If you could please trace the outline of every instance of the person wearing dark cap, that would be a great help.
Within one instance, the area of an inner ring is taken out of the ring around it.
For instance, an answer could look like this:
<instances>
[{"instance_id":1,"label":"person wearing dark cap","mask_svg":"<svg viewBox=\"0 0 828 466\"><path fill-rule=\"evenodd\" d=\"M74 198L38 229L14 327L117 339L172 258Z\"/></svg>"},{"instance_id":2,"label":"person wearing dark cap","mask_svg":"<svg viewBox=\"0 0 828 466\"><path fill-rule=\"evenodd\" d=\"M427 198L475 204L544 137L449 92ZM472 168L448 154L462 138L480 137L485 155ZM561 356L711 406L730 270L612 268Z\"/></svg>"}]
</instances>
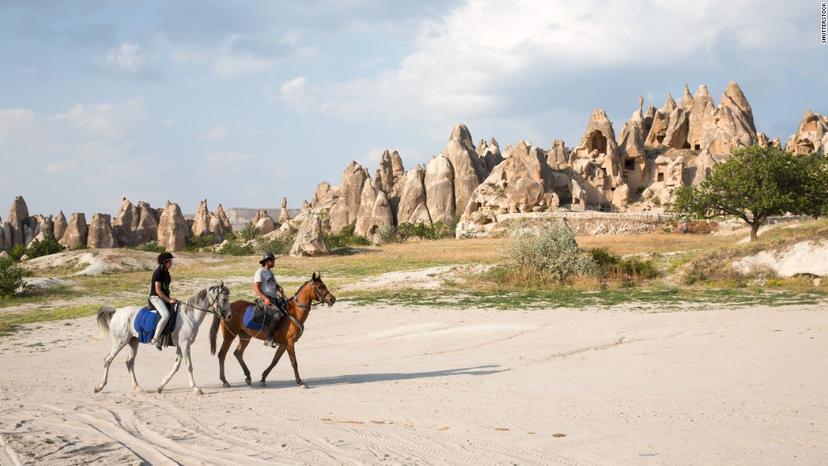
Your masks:
<instances>
[{"instance_id":1,"label":"person wearing dark cap","mask_svg":"<svg viewBox=\"0 0 828 466\"><path fill-rule=\"evenodd\" d=\"M253 288L255 293L261 300L264 304L266 312L273 313L274 317L265 331L268 336L264 343L265 346L276 346L274 340L274 332L281 318L281 312L278 306L279 302L277 294L284 294L281 288L278 284L272 270L275 265L275 257L272 252L266 252L259 262L261 266L256 272L254 276L254 283Z\"/></svg>"},{"instance_id":2,"label":"person wearing dark cap","mask_svg":"<svg viewBox=\"0 0 828 466\"><path fill-rule=\"evenodd\" d=\"M159 317L152 342L160 351L162 344L160 336L166 326L170 316L169 305L175 304L177 300L171 298L170 292L171 276L169 272L174 256L168 252L163 252L157 258L158 266L153 273L151 283L149 298L149 304L158 312Z\"/></svg>"}]
</instances>

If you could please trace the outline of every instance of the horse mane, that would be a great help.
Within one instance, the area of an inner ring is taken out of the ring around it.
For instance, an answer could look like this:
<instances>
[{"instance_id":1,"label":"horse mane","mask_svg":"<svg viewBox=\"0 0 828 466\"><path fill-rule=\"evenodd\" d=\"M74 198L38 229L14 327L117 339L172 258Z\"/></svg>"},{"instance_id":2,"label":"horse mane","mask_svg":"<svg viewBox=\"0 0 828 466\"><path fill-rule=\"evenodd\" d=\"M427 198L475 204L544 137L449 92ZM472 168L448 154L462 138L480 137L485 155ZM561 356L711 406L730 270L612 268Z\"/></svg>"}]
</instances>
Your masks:
<instances>
[{"instance_id":1,"label":"horse mane","mask_svg":"<svg viewBox=\"0 0 828 466\"><path fill-rule=\"evenodd\" d=\"M201 289L197 290L195 294L187 300L187 308L186 312L192 314L196 308L201 308L198 302L206 298L208 292L211 287L206 287Z\"/></svg>"}]
</instances>

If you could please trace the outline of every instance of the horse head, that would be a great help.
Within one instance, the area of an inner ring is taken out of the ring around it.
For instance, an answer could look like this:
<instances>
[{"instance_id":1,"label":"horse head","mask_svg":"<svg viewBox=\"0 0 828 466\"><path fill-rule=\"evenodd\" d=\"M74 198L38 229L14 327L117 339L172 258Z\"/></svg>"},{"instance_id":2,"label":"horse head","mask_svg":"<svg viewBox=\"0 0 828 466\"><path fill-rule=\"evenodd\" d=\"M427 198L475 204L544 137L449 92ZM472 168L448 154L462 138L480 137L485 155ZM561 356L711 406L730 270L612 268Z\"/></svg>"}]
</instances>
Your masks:
<instances>
[{"instance_id":1,"label":"horse head","mask_svg":"<svg viewBox=\"0 0 828 466\"><path fill-rule=\"evenodd\" d=\"M210 307L210 311L216 312L222 319L227 320L231 317L231 310L229 298L230 291L224 284L222 280L218 285L213 286L208 289L209 298L211 303Z\"/></svg>"},{"instance_id":2,"label":"horse head","mask_svg":"<svg viewBox=\"0 0 828 466\"><path fill-rule=\"evenodd\" d=\"M331 307L336 302L336 298L328 289L324 282L322 281L320 273L314 272L311 279L314 296L311 299L325 304Z\"/></svg>"}]
</instances>

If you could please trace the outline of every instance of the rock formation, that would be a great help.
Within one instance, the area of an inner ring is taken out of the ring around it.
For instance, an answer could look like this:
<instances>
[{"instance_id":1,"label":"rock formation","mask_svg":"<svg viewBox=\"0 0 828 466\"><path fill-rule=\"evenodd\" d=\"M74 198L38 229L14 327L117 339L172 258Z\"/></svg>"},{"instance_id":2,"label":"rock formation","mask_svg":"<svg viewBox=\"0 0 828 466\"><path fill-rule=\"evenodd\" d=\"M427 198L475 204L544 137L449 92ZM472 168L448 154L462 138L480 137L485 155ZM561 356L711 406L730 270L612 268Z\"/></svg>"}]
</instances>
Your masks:
<instances>
[{"instance_id":1,"label":"rock formation","mask_svg":"<svg viewBox=\"0 0 828 466\"><path fill-rule=\"evenodd\" d=\"M499 145L495 138L491 138L488 142L482 139L480 141L476 149L476 153L485 167L487 172L491 172L494 168L496 166L504 160L500 150Z\"/></svg>"},{"instance_id":2,"label":"rock formation","mask_svg":"<svg viewBox=\"0 0 828 466\"><path fill-rule=\"evenodd\" d=\"M107 214L97 213L93 215L91 222L88 227L88 231L86 243L89 248L112 248L116 246L116 242L111 223L111 216Z\"/></svg>"},{"instance_id":3,"label":"rock formation","mask_svg":"<svg viewBox=\"0 0 828 466\"><path fill-rule=\"evenodd\" d=\"M355 226L354 233L361 236L369 238L373 238L380 228L387 226L393 226L393 218L389 202L386 194L375 186L373 180L369 179L364 183L361 195L360 206Z\"/></svg>"},{"instance_id":4,"label":"rock formation","mask_svg":"<svg viewBox=\"0 0 828 466\"><path fill-rule=\"evenodd\" d=\"M59 241L61 245L68 249L75 249L87 246L88 228L84 213L72 213L65 230Z\"/></svg>"},{"instance_id":5,"label":"rock formation","mask_svg":"<svg viewBox=\"0 0 828 466\"><path fill-rule=\"evenodd\" d=\"M287 206L287 201L286 197L282 197L280 205L279 223L282 224L288 222L290 219Z\"/></svg>"},{"instance_id":6,"label":"rock formation","mask_svg":"<svg viewBox=\"0 0 828 466\"><path fill-rule=\"evenodd\" d=\"M67 222L64 214L62 210L60 210L54 220L53 225L53 235L55 239L59 241L62 238L67 227Z\"/></svg>"},{"instance_id":7,"label":"rock formation","mask_svg":"<svg viewBox=\"0 0 828 466\"><path fill-rule=\"evenodd\" d=\"M467 127L462 124L457 124L453 129L446 147L442 150L442 154L451 164L454 177L454 192L455 210L461 212L463 211L474 190L487 176L488 172L475 151L470 133Z\"/></svg>"},{"instance_id":8,"label":"rock formation","mask_svg":"<svg viewBox=\"0 0 828 466\"><path fill-rule=\"evenodd\" d=\"M569 152L566 147L564 141L560 139L555 139L552 144L552 148L547 152L547 163L551 168L558 169L562 169L567 167L569 162Z\"/></svg>"},{"instance_id":9,"label":"rock formation","mask_svg":"<svg viewBox=\"0 0 828 466\"><path fill-rule=\"evenodd\" d=\"M251 224L253 228L261 234L267 234L277 229L276 223L269 215L266 210L259 209L255 217L251 220Z\"/></svg>"},{"instance_id":10,"label":"rock formation","mask_svg":"<svg viewBox=\"0 0 828 466\"><path fill-rule=\"evenodd\" d=\"M226 234L232 231L232 224L229 219L221 203L216 207L215 216L216 220L221 227L222 231Z\"/></svg>"},{"instance_id":11,"label":"rock formation","mask_svg":"<svg viewBox=\"0 0 828 466\"><path fill-rule=\"evenodd\" d=\"M134 232L135 244L143 244L159 240L158 239L158 231L159 227L158 222L158 218L154 209L146 202L139 202L137 206L139 219L137 227Z\"/></svg>"},{"instance_id":12,"label":"rock formation","mask_svg":"<svg viewBox=\"0 0 828 466\"><path fill-rule=\"evenodd\" d=\"M25 245L25 239L24 222L29 216L29 212L25 200L20 196L16 196L9 210L9 214L7 220L11 229L11 233L12 245Z\"/></svg>"},{"instance_id":13,"label":"rock formation","mask_svg":"<svg viewBox=\"0 0 828 466\"><path fill-rule=\"evenodd\" d=\"M352 161L345 170L343 174L338 197L330 212L330 226L332 231L336 233L342 230L343 228L356 222L358 213L360 208L360 200L365 181L370 178L366 169L356 162Z\"/></svg>"},{"instance_id":14,"label":"rock formation","mask_svg":"<svg viewBox=\"0 0 828 466\"><path fill-rule=\"evenodd\" d=\"M338 195L338 190L330 185L331 184L323 180L315 189L313 198L310 204L313 207L321 207L332 203Z\"/></svg>"},{"instance_id":15,"label":"rock formation","mask_svg":"<svg viewBox=\"0 0 828 466\"><path fill-rule=\"evenodd\" d=\"M175 203L168 202L166 208L162 211L158 225L157 234L157 239L160 245L164 247L166 251L176 251L183 250L186 246L189 235L189 226L181 211L180 207Z\"/></svg>"},{"instance_id":16,"label":"rock formation","mask_svg":"<svg viewBox=\"0 0 828 466\"><path fill-rule=\"evenodd\" d=\"M427 206L432 222L440 221L444 223L449 224L453 222L455 216L454 181L455 177L453 171L452 165L446 157L441 156L437 156L430 161L427 166L424 179Z\"/></svg>"},{"instance_id":17,"label":"rock formation","mask_svg":"<svg viewBox=\"0 0 828 466\"><path fill-rule=\"evenodd\" d=\"M225 221L229 226L230 223L222 207L221 211L224 221L216 214L210 213L206 199L200 202L192 221L191 232L193 236L205 236L210 235L219 242L226 233L232 230L232 226L225 228Z\"/></svg>"},{"instance_id":18,"label":"rock formation","mask_svg":"<svg viewBox=\"0 0 828 466\"><path fill-rule=\"evenodd\" d=\"M425 176L425 170L422 166L418 165L407 172L402 183L401 194L397 212L397 224L408 223L415 224L419 223L432 224L427 204L426 197L426 191L424 182Z\"/></svg>"},{"instance_id":19,"label":"rock formation","mask_svg":"<svg viewBox=\"0 0 828 466\"><path fill-rule=\"evenodd\" d=\"M124 197L118 214L114 220L112 226L117 243L122 246L132 246L136 245L136 231L140 222L140 210L134 205L125 197Z\"/></svg>"},{"instance_id":20,"label":"rock formation","mask_svg":"<svg viewBox=\"0 0 828 466\"><path fill-rule=\"evenodd\" d=\"M554 170L548 165L546 154L538 147L520 141L512 150L503 163L499 164L479 187L475 191L462 216L457 232L459 237L478 235L496 223L498 214L530 212L558 207L561 197L570 198L569 177L566 173Z\"/></svg>"},{"instance_id":21,"label":"rock formation","mask_svg":"<svg viewBox=\"0 0 828 466\"><path fill-rule=\"evenodd\" d=\"M304 221L297 234L289 254L292 256L314 256L326 254L328 250L323 238L322 222L318 215L314 214Z\"/></svg>"},{"instance_id":22,"label":"rock formation","mask_svg":"<svg viewBox=\"0 0 828 466\"><path fill-rule=\"evenodd\" d=\"M817 153L828 154L828 116L821 115L810 111L806 111L795 134L792 135L788 138L786 146L787 150L798 155L807 155L813 153Z\"/></svg>"}]
</instances>

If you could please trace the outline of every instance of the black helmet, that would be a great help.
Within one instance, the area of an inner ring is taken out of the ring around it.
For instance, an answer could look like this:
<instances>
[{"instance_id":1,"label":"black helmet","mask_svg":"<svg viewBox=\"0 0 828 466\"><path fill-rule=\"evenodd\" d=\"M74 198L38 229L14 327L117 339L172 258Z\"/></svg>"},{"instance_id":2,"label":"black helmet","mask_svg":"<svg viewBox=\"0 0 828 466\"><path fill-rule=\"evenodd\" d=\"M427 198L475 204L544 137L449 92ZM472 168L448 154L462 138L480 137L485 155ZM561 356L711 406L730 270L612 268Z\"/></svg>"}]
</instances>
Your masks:
<instances>
[{"instance_id":1,"label":"black helmet","mask_svg":"<svg viewBox=\"0 0 828 466\"><path fill-rule=\"evenodd\" d=\"M162 252L164 253L159 254L157 258L157 261L159 265L161 265L170 260L174 258L174 257L171 253L167 252Z\"/></svg>"},{"instance_id":2,"label":"black helmet","mask_svg":"<svg viewBox=\"0 0 828 466\"><path fill-rule=\"evenodd\" d=\"M269 251L263 254L261 260L259 261L260 265L269 260L274 260L274 262L276 258L272 252Z\"/></svg>"}]
</instances>

